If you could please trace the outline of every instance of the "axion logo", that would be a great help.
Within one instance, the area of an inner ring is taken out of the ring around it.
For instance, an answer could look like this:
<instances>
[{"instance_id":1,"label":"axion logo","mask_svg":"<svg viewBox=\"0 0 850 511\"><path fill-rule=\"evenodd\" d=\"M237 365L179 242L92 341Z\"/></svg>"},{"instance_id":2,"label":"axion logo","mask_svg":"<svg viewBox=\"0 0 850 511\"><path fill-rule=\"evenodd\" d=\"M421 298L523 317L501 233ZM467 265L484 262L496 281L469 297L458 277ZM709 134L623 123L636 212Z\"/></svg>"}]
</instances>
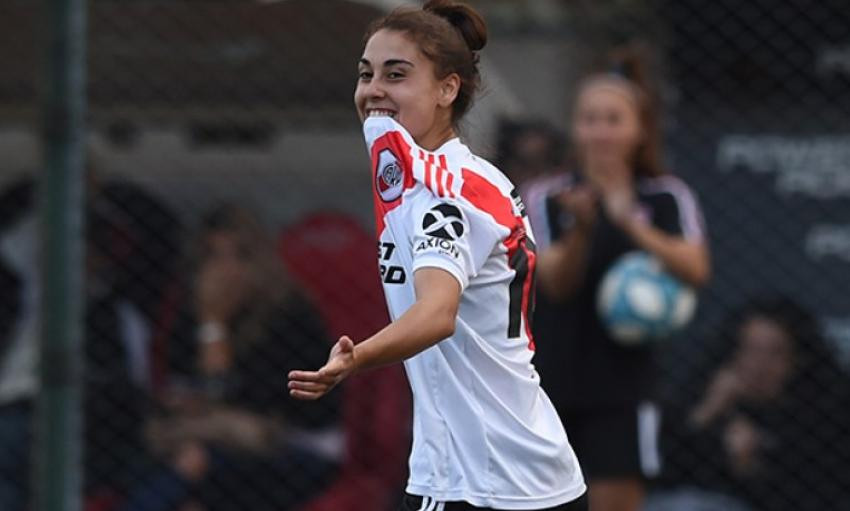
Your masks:
<instances>
[{"instance_id":1,"label":"axion logo","mask_svg":"<svg viewBox=\"0 0 850 511\"><path fill-rule=\"evenodd\" d=\"M422 226L426 235L448 240L457 240L463 235L465 230L463 218L460 210L455 206L444 203L435 206L424 215Z\"/></svg>"},{"instance_id":2,"label":"axion logo","mask_svg":"<svg viewBox=\"0 0 850 511\"><path fill-rule=\"evenodd\" d=\"M384 149L379 154L376 169L376 188L382 200L389 202L396 200L401 196L403 190L404 172L396 157L390 149Z\"/></svg>"}]
</instances>

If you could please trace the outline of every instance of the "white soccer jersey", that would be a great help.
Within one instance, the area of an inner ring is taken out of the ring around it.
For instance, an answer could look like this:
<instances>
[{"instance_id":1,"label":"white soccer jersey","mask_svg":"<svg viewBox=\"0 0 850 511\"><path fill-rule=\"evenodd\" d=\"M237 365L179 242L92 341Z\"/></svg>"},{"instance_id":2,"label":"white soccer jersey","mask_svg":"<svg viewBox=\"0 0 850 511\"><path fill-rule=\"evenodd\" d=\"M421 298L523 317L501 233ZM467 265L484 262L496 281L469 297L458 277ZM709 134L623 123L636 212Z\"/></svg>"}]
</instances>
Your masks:
<instances>
[{"instance_id":1,"label":"white soccer jersey","mask_svg":"<svg viewBox=\"0 0 850 511\"><path fill-rule=\"evenodd\" d=\"M534 249L533 238L520 201L509 180L496 168L474 155L456 138L431 153L418 147L408 133L390 117L368 118L363 126L371 158L381 277L390 313L394 321L415 303L413 272L422 267L436 267L452 273L463 289L454 335L404 362L414 398L414 435L407 492L441 501L466 501L476 506L500 509L536 509L554 507L578 497L586 490L581 471L556 411L539 384L539 378L531 362L534 348L527 316L533 297Z\"/></svg>"}]
</instances>

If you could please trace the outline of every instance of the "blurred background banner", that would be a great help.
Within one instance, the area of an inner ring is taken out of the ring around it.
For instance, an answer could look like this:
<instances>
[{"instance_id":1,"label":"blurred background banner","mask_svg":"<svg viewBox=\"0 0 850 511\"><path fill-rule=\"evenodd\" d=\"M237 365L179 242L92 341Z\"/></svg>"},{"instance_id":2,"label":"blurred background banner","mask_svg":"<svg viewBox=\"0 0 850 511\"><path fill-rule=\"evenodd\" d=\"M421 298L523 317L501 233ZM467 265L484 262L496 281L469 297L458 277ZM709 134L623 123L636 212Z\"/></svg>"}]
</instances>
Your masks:
<instances>
[{"instance_id":1,"label":"blurred background banner","mask_svg":"<svg viewBox=\"0 0 850 511\"><path fill-rule=\"evenodd\" d=\"M87 511L160 510L394 510L404 486L410 437L410 398L400 365L360 375L319 403L294 403L287 397L285 375L290 368L321 365L332 342L343 333L360 340L386 323L387 315L378 281L368 158L353 104L356 68L368 22L403 2L326 0L89 0L86 41L87 87L85 202L83 338L82 460L78 467ZM662 428L664 470L652 483L647 509L850 509L850 441L847 375L850 368L850 9L848 1L470 0L489 22L490 41L482 53L483 90L462 129L473 150L495 162L518 186L565 167L573 100L580 80L617 46L639 39L649 50L649 68L663 108L664 163L694 189L705 215L713 264L712 282L700 291L697 317L681 334L658 346L659 397L670 416L701 397L717 370L737 362L748 316L770 318L797 345L795 364L806 406L766 423L763 445L781 445L791 437L802 450L765 449L763 463L776 469L767 479L725 475L723 453L707 451L686 431ZM0 511L32 510L36 415L38 352L39 229L36 214L45 170L43 129L50 34L46 1L0 0L0 435Z\"/></svg>"}]
</instances>

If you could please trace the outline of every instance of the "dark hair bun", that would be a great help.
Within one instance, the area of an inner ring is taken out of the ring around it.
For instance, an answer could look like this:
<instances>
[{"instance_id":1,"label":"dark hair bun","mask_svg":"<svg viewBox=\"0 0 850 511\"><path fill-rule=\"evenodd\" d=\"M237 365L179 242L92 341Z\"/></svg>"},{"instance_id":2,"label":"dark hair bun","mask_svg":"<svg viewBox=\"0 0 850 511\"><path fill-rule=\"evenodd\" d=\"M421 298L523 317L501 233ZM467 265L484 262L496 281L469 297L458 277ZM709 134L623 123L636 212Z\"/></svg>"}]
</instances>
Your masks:
<instances>
[{"instance_id":1,"label":"dark hair bun","mask_svg":"<svg viewBox=\"0 0 850 511\"><path fill-rule=\"evenodd\" d=\"M458 29L470 50L474 52L483 49L487 41L487 29L485 21L479 13L471 7L465 4L451 0L428 0L423 7L423 10L430 12L445 19L452 25Z\"/></svg>"},{"instance_id":2,"label":"dark hair bun","mask_svg":"<svg viewBox=\"0 0 850 511\"><path fill-rule=\"evenodd\" d=\"M651 81L651 75L650 68L653 62L653 52L650 46L644 41L634 40L613 49L609 54L607 60L608 71L621 76L631 81L647 93L652 93L655 89L655 85Z\"/></svg>"}]
</instances>

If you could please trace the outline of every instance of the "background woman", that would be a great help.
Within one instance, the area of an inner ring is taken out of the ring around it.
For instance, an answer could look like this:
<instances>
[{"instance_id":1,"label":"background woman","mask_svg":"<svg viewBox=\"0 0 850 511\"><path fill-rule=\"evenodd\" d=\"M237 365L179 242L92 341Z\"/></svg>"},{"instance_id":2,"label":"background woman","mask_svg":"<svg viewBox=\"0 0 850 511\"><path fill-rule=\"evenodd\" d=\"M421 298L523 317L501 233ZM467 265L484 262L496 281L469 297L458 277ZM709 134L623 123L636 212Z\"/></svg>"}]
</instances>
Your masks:
<instances>
[{"instance_id":1,"label":"background woman","mask_svg":"<svg viewBox=\"0 0 850 511\"><path fill-rule=\"evenodd\" d=\"M541 244L539 267L541 293L535 325L542 382L556 405L588 479L590 504L593 511L637 511L644 496L644 478L658 473L658 457L654 446L658 416L651 394L653 368L651 347L623 347L612 339L596 314L597 290L604 275L620 256L634 250L643 250L657 257L669 271L686 283L701 287L709 278L709 259L700 210L692 193L682 181L668 174L662 165L657 106L647 86L639 53L623 53L611 67L617 71L589 75L579 86L571 125L576 168L531 184L525 192L532 224Z\"/></svg>"},{"instance_id":2,"label":"background woman","mask_svg":"<svg viewBox=\"0 0 850 511\"><path fill-rule=\"evenodd\" d=\"M168 343L171 379L160 414L147 427L150 449L166 462L164 467L131 494L125 510L172 510L188 502L210 511L290 509L315 493L329 480L342 453L342 433L338 426L336 396L317 404L292 399L279 379L282 372L324 360L328 344L319 316L307 300L288 283L283 266L265 229L252 213L238 206L224 205L207 213L191 247L188 286ZM246 490L245 481L250 479L252 487Z\"/></svg>"}]
</instances>

